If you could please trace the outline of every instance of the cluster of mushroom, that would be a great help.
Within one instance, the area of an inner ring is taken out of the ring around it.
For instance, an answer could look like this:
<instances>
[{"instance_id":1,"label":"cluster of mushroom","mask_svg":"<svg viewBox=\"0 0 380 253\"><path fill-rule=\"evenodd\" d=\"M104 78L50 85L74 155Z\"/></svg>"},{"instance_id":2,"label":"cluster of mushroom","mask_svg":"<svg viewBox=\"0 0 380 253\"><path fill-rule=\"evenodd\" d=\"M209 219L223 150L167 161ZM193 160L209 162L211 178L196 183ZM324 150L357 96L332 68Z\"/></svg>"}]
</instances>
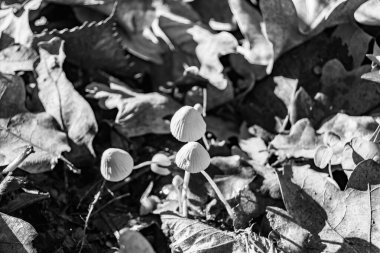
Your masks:
<instances>
[{"instance_id":1,"label":"cluster of mushroom","mask_svg":"<svg viewBox=\"0 0 380 253\"><path fill-rule=\"evenodd\" d=\"M193 107L189 106L184 106L177 111L173 116L170 125L170 129L173 136L178 140L182 142L187 142L178 152L175 159L175 162L178 167L186 171L183 182L181 201L182 199L182 215L186 217L187 215L187 195L189 182L191 173L202 173L213 188L219 198L225 206L230 216L234 218L234 213L231 207L226 200L211 177L207 174L206 170L210 164L211 159L207 150L199 143L197 141L202 138L207 149L209 148L205 135L206 131L206 124L201 114L202 110L202 106L198 104Z\"/></svg>"}]
</instances>

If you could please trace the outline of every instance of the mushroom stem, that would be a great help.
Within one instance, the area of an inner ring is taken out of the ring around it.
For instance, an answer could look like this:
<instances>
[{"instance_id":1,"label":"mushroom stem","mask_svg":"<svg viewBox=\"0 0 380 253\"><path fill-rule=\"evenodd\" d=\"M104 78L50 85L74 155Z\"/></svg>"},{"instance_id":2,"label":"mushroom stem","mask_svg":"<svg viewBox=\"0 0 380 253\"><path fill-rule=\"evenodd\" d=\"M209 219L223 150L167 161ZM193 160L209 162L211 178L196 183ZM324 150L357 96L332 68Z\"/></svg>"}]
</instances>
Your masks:
<instances>
[{"instance_id":1,"label":"mushroom stem","mask_svg":"<svg viewBox=\"0 0 380 253\"><path fill-rule=\"evenodd\" d=\"M207 88L203 88L203 114L202 112L204 118L205 116L206 118L207 104Z\"/></svg>"},{"instance_id":2,"label":"mushroom stem","mask_svg":"<svg viewBox=\"0 0 380 253\"><path fill-rule=\"evenodd\" d=\"M134 170L142 168L146 166L148 166L152 164L161 164L158 162L147 161L143 162L139 164L134 166L133 169Z\"/></svg>"},{"instance_id":3,"label":"mushroom stem","mask_svg":"<svg viewBox=\"0 0 380 253\"><path fill-rule=\"evenodd\" d=\"M204 144L207 151L210 150L210 146L205 135L203 135L202 138L202 140Z\"/></svg>"},{"instance_id":4,"label":"mushroom stem","mask_svg":"<svg viewBox=\"0 0 380 253\"><path fill-rule=\"evenodd\" d=\"M200 171L210 184L211 186L214 190L218 197L222 202L225 206L227 211L231 218L234 218L235 216L234 212L233 210L224 197L215 183L212 179L208 174L206 171Z\"/></svg>"},{"instance_id":5,"label":"mushroom stem","mask_svg":"<svg viewBox=\"0 0 380 253\"><path fill-rule=\"evenodd\" d=\"M333 176L331 166L331 161L330 159L328 166L329 174L332 179L333 179Z\"/></svg>"},{"instance_id":6,"label":"mushroom stem","mask_svg":"<svg viewBox=\"0 0 380 253\"><path fill-rule=\"evenodd\" d=\"M379 138L380 128L380 124L379 124L376 129L375 131L370 138L370 142L371 141L376 143L380 141Z\"/></svg>"},{"instance_id":7,"label":"mushroom stem","mask_svg":"<svg viewBox=\"0 0 380 253\"><path fill-rule=\"evenodd\" d=\"M185 171L184 180L182 188L182 198L181 196L182 204L182 215L183 217L187 217L188 209L187 202L188 184L189 186L190 177L191 173L187 171Z\"/></svg>"}]
</instances>

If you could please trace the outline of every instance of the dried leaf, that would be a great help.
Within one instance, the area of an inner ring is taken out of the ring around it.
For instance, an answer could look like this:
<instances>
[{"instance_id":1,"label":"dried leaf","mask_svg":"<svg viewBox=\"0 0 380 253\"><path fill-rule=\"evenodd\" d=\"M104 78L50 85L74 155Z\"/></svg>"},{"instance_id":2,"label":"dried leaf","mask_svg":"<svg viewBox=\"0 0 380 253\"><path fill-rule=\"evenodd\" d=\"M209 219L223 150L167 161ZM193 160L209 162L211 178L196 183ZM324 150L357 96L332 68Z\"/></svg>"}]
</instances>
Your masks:
<instances>
[{"instance_id":1,"label":"dried leaf","mask_svg":"<svg viewBox=\"0 0 380 253\"><path fill-rule=\"evenodd\" d=\"M0 9L0 40L3 40L4 35L11 37L13 42L16 43L21 44L28 47L32 45L31 44L33 39L33 34L30 28L29 23L29 11L38 9L41 3L41 0L33 0L28 2L21 8L17 8L9 7L11 8Z\"/></svg>"},{"instance_id":2,"label":"dried leaf","mask_svg":"<svg viewBox=\"0 0 380 253\"><path fill-rule=\"evenodd\" d=\"M230 81L224 76L222 72L224 68L219 59L220 56L235 52L238 45L237 40L230 34L226 32L222 32L214 34L204 27L184 18L168 13L162 13L159 19L159 26L165 34L172 45L184 55L185 59L184 63L190 66L195 66L199 67L199 74L210 81L212 85L221 90L225 89L231 85Z\"/></svg>"},{"instance_id":3,"label":"dried leaf","mask_svg":"<svg viewBox=\"0 0 380 253\"><path fill-rule=\"evenodd\" d=\"M196 252L219 253L229 252L232 253L244 252L271 253L279 252L268 239L259 236L253 233L246 232L241 234L236 234L219 230L204 224L199 221L192 220L171 214L162 214L161 217L163 223L161 228L169 234L172 240L171 248L180 250L184 253Z\"/></svg>"},{"instance_id":4,"label":"dried leaf","mask_svg":"<svg viewBox=\"0 0 380 253\"><path fill-rule=\"evenodd\" d=\"M294 157L302 157L313 158L315 149L318 145L322 144L322 140L317 134L315 130L308 119L304 118L295 123L292 127L288 135L280 134L275 137L271 142L271 146L279 150L283 150L287 156Z\"/></svg>"},{"instance_id":5,"label":"dried leaf","mask_svg":"<svg viewBox=\"0 0 380 253\"><path fill-rule=\"evenodd\" d=\"M125 136L132 137L142 135L149 133L164 134L170 133L170 122L165 118L175 113L180 107L178 103L169 97L158 93L149 93L145 94L133 92L127 88L121 89L116 87L116 84L112 84L111 88L105 85L94 83L87 86L86 90L91 93L91 97L100 100L100 105L105 109L118 109L118 113L115 120L115 126L117 130ZM113 86L116 89L112 89Z\"/></svg>"},{"instance_id":6,"label":"dried leaf","mask_svg":"<svg viewBox=\"0 0 380 253\"><path fill-rule=\"evenodd\" d=\"M42 200L47 199L50 197L49 193L33 192L34 193L24 192L16 195L15 199L10 200L7 204L2 206L0 209L3 212L7 213L11 213L23 208L27 206Z\"/></svg>"},{"instance_id":7,"label":"dried leaf","mask_svg":"<svg viewBox=\"0 0 380 253\"><path fill-rule=\"evenodd\" d=\"M204 24L208 24L213 30L222 31L231 31L236 29L236 25L233 21L233 16L231 11L228 5L228 0L213 0L205 1L199 0L195 0L189 3L194 10L200 15L201 19Z\"/></svg>"},{"instance_id":8,"label":"dried leaf","mask_svg":"<svg viewBox=\"0 0 380 253\"><path fill-rule=\"evenodd\" d=\"M379 251L380 234L379 225L376 220L380 219L380 205L379 198L380 190L379 186L380 182L380 165L370 160L366 160L358 165L349 180L345 191L341 191L331 179L306 167L285 167L284 174L279 174L281 189L287 211L297 224L314 236L319 236L320 240L319 243L323 245L323 252L375 252ZM292 240L291 235L284 236L291 236L287 239Z\"/></svg>"},{"instance_id":9,"label":"dried leaf","mask_svg":"<svg viewBox=\"0 0 380 253\"><path fill-rule=\"evenodd\" d=\"M36 69L38 76L37 80L39 92L39 97L46 111L56 119L62 130L68 133L68 136L75 144L80 146L85 145L92 154L95 155L92 146L92 142L96 134L98 129L95 116L90 106L87 102L75 89L71 83L67 78L63 70L63 63L65 59L65 54L63 50L64 42L60 39L56 37L48 42L43 42L39 43L40 61Z\"/></svg>"},{"instance_id":10,"label":"dried leaf","mask_svg":"<svg viewBox=\"0 0 380 253\"><path fill-rule=\"evenodd\" d=\"M26 146L30 145L34 146L36 152L32 154L22 163L20 167L25 170L32 173L47 171L54 167L62 153L70 151L70 148L67 143L66 135L58 130L58 126L53 117L45 113L34 114L27 111L25 107L25 91L22 79L16 76L4 75L0 75L0 166L6 165L13 161L18 155L24 151Z\"/></svg>"},{"instance_id":11,"label":"dried leaf","mask_svg":"<svg viewBox=\"0 0 380 253\"><path fill-rule=\"evenodd\" d=\"M28 223L20 219L7 215L3 213L0 213L0 252L25 253L37 253L37 250L32 246L33 241L37 236L36 230Z\"/></svg>"},{"instance_id":12,"label":"dried leaf","mask_svg":"<svg viewBox=\"0 0 380 253\"><path fill-rule=\"evenodd\" d=\"M334 153L333 149L327 146L323 145L321 146L319 146L315 152L314 159L314 164L318 167L322 169L326 167L328 165L332 158L334 154Z\"/></svg>"},{"instance_id":13,"label":"dried leaf","mask_svg":"<svg viewBox=\"0 0 380 253\"><path fill-rule=\"evenodd\" d=\"M131 55L122 48L119 42L119 35L113 31L114 24L111 16L104 20L97 22L84 22L81 26L72 29L54 30L41 33L34 36L33 42L35 46L42 41L47 41L55 37L59 37L65 41L65 47L68 61L86 69L100 69L105 71L123 76L134 76L134 74L139 73L146 68L145 64L135 56Z\"/></svg>"},{"instance_id":14,"label":"dried leaf","mask_svg":"<svg viewBox=\"0 0 380 253\"><path fill-rule=\"evenodd\" d=\"M124 228L118 232L119 235L118 240L120 248L119 247L118 253L155 253L155 251L147 240L140 232L131 230L127 228Z\"/></svg>"},{"instance_id":15,"label":"dried leaf","mask_svg":"<svg viewBox=\"0 0 380 253\"><path fill-rule=\"evenodd\" d=\"M274 59L273 45L266 37L263 24L263 19L259 11L248 3L247 1L241 0L229 0L229 4L232 11L240 29L244 36L247 40L249 44L248 52L244 53L245 57L250 63L260 65L268 65L268 73L270 73L273 65Z\"/></svg>"},{"instance_id":16,"label":"dried leaf","mask_svg":"<svg viewBox=\"0 0 380 253\"><path fill-rule=\"evenodd\" d=\"M4 49L0 51L0 72L7 74L15 74L16 71L34 71L33 65L35 61L38 57L37 53L32 49L21 45L14 45Z\"/></svg>"},{"instance_id":17,"label":"dried leaf","mask_svg":"<svg viewBox=\"0 0 380 253\"><path fill-rule=\"evenodd\" d=\"M354 12L360 4L366 0L353 0L349 1L341 0L322 1L318 0L313 0L309 2L294 0L274 0L272 1L260 1L259 3L266 29L268 39L273 43L274 51L274 58L277 59L281 54L298 45L329 27L339 24L352 22Z\"/></svg>"},{"instance_id":18,"label":"dried leaf","mask_svg":"<svg viewBox=\"0 0 380 253\"><path fill-rule=\"evenodd\" d=\"M353 61L353 67L356 68L360 66L364 59L370 42L372 38L370 36L357 26L352 24L344 24L337 27L333 34L333 36L337 37L341 39L343 45L346 45L348 50L348 54L352 57Z\"/></svg>"},{"instance_id":19,"label":"dried leaf","mask_svg":"<svg viewBox=\"0 0 380 253\"><path fill-rule=\"evenodd\" d=\"M354 14L355 20L359 23L370 26L379 26L380 24L380 19L378 15L380 11L380 3L376 0L369 0L360 5L357 9Z\"/></svg>"},{"instance_id":20,"label":"dried leaf","mask_svg":"<svg viewBox=\"0 0 380 253\"><path fill-rule=\"evenodd\" d=\"M379 88L377 84L373 82L361 79L361 75L369 71L370 67L365 65L351 71L346 71L341 62L335 59L326 63L323 68L321 80L322 84L321 93L325 94L330 101L333 107L332 111L338 111L342 110L351 115L360 115L368 111L378 105L378 103L380 96Z\"/></svg>"}]
</instances>

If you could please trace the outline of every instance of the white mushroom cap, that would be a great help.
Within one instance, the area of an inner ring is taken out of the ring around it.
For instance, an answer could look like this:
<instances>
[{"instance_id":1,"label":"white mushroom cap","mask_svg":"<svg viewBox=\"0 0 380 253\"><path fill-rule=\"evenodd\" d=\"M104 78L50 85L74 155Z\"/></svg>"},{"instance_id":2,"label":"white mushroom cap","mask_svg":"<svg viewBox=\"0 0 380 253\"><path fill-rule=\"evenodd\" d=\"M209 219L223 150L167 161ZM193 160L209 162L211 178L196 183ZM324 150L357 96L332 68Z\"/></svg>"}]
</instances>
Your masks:
<instances>
[{"instance_id":1,"label":"white mushroom cap","mask_svg":"<svg viewBox=\"0 0 380 253\"><path fill-rule=\"evenodd\" d=\"M165 176L170 174L171 172L169 169L165 168L171 165L171 162L168 156L164 155L165 154L158 153L153 156L151 161L156 163L152 163L151 165L151 169L154 173ZM164 166L166 167L163 167Z\"/></svg>"},{"instance_id":2,"label":"white mushroom cap","mask_svg":"<svg viewBox=\"0 0 380 253\"><path fill-rule=\"evenodd\" d=\"M206 132L206 124L201 114L197 110L190 106L184 106L178 110L173 116L171 120L170 127L171 132L174 137L180 141L184 142L195 141L199 140Z\"/></svg>"},{"instance_id":3,"label":"white mushroom cap","mask_svg":"<svg viewBox=\"0 0 380 253\"><path fill-rule=\"evenodd\" d=\"M101 165L100 170L102 175L107 181L116 182L120 181L124 179L130 175L133 169L134 164L133 159L129 153L123 150L115 148L110 148L103 152L101 160Z\"/></svg>"},{"instance_id":4,"label":"white mushroom cap","mask_svg":"<svg viewBox=\"0 0 380 253\"><path fill-rule=\"evenodd\" d=\"M175 162L178 167L187 171L191 173L198 173L206 169L210 164L210 157L207 151L202 145L197 142L190 142L186 144L178 151L178 152L176 156Z\"/></svg>"}]
</instances>

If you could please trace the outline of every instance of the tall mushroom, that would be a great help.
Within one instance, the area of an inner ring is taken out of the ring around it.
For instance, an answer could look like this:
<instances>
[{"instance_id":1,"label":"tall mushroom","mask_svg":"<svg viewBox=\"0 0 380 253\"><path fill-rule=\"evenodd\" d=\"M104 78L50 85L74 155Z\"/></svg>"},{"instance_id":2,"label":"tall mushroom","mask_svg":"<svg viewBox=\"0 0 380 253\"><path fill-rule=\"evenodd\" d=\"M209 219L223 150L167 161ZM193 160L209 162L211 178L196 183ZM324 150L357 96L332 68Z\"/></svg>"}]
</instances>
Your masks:
<instances>
[{"instance_id":1,"label":"tall mushroom","mask_svg":"<svg viewBox=\"0 0 380 253\"><path fill-rule=\"evenodd\" d=\"M234 217L234 213L231 207L226 200L215 183L205 170L207 169L210 164L210 157L206 149L202 145L197 142L189 142L182 147L178 152L176 156L175 162L177 166L185 171L185 173L202 173L211 186L214 190L219 198L225 206L229 215L233 218ZM187 216L187 201L188 181L186 181L186 175L183 185L182 199L183 203L182 209L183 216Z\"/></svg>"}]
</instances>

